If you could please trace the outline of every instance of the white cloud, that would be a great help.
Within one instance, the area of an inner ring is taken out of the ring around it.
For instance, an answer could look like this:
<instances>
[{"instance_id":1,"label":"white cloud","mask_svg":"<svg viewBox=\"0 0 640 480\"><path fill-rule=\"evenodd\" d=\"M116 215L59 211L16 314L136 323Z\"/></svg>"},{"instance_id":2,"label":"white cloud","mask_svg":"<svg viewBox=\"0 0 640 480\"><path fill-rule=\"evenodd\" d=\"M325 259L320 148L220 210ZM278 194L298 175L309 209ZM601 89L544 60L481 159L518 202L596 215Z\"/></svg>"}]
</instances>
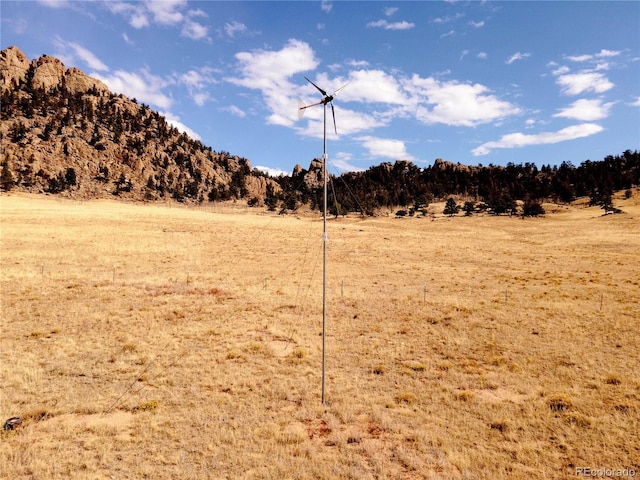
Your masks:
<instances>
[{"instance_id":1,"label":"white cloud","mask_svg":"<svg viewBox=\"0 0 640 480\"><path fill-rule=\"evenodd\" d=\"M237 53L235 57L240 64L240 70L243 76L242 78L232 78L228 79L233 83L255 89L270 89L278 87L278 83L286 82L288 78L294 74L315 69L318 63L310 46L306 43L292 38L280 51L264 50L257 50Z\"/></svg>"},{"instance_id":2,"label":"white cloud","mask_svg":"<svg viewBox=\"0 0 640 480\"><path fill-rule=\"evenodd\" d=\"M469 24L476 28L480 28L484 27L485 23L484 21L474 22L475 21L470 21Z\"/></svg>"},{"instance_id":3,"label":"white cloud","mask_svg":"<svg viewBox=\"0 0 640 480\"><path fill-rule=\"evenodd\" d=\"M391 104L405 105L409 103L408 97L403 93L401 84L392 76L380 70L357 70L350 73L349 82L348 86L340 93L341 98L347 101L358 101L370 103L377 102Z\"/></svg>"},{"instance_id":4,"label":"white cloud","mask_svg":"<svg viewBox=\"0 0 640 480\"><path fill-rule=\"evenodd\" d=\"M587 99L580 99L571 104L569 107L563 109L558 113L552 116L567 118L584 121L590 121L599 120L608 117L610 108L615 104L612 102L603 104L600 99L589 100Z\"/></svg>"},{"instance_id":5,"label":"white cloud","mask_svg":"<svg viewBox=\"0 0 640 480\"><path fill-rule=\"evenodd\" d=\"M596 57L614 57L619 55L623 52L618 51L614 51L603 49L598 53L597 52Z\"/></svg>"},{"instance_id":6,"label":"white cloud","mask_svg":"<svg viewBox=\"0 0 640 480\"><path fill-rule=\"evenodd\" d=\"M570 71L569 67L565 66L558 66L554 71L553 69L552 74L556 76L561 75L563 75L569 73Z\"/></svg>"},{"instance_id":7,"label":"white cloud","mask_svg":"<svg viewBox=\"0 0 640 480\"><path fill-rule=\"evenodd\" d=\"M291 83L289 79L293 75L312 70L317 67L318 62L312 49L307 43L291 38L282 49L277 51L267 50L257 50L237 53L235 57L239 64L240 77L225 78L228 82L244 87L261 91L265 105L271 113L267 118L269 123L289 126L293 126L297 118L297 98L300 88Z\"/></svg>"},{"instance_id":8,"label":"white cloud","mask_svg":"<svg viewBox=\"0 0 640 480\"><path fill-rule=\"evenodd\" d=\"M526 59L527 58L531 56L531 53L527 53L517 52L511 56L505 63L507 64L511 64L518 60Z\"/></svg>"},{"instance_id":9,"label":"white cloud","mask_svg":"<svg viewBox=\"0 0 640 480\"><path fill-rule=\"evenodd\" d=\"M223 107L219 110L225 111L237 117L241 118L245 118L246 114L243 110L238 107L234 105L229 105L231 106Z\"/></svg>"},{"instance_id":10,"label":"white cloud","mask_svg":"<svg viewBox=\"0 0 640 480\"><path fill-rule=\"evenodd\" d=\"M247 29L246 25L244 23L233 21L225 24L224 28L225 32L229 37L233 38L237 34L242 34L246 33Z\"/></svg>"},{"instance_id":11,"label":"white cloud","mask_svg":"<svg viewBox=\"0 0 640 480\"><path fill-rule=\"evenodd\" d=\"M184 84L190 88L199 89L203 88L206 82L206 80L202 74L196 70L189 70L189 71L180 75L180 81Z\"/></svg>"},{"instance_id":12,"label":"white cloud","mask_svg":"<svg viewBox=\"0 0 640 480\"><path fill-rule=\"evenodd\" d=\"M567 56L566 58L571 61L579 63L582 63L590 60L594 57L591 55L586 54L586 55L571 56Z\"/></svg>"},{"instance_id":13,"label":"white cloud","mask_svg":"<svg viewBox=\"0 0 640 480\"><path fill-rule=\"evenodd\" d=\"M587 92L603 93L614 87L614 84L612 83L601 73L585 71L580 73L570 74L565 74L561 75L557 78L556 83L561 86L562 93L566 95L578 95Z\"/></svg>"},{"instance_id":14,"label":"white cloud","mask_svg":"<svg viewBox=\"0 0 640 480\"><path fill-rule=\"evenodd\" d=\"M131 15L130 19L130 23L134 28L139 29L144 28L149 26L150 24L149 20L145 14L139 11Z\"/></svg>"},{"instance_id":15,"label":"white cloud","mask_svg":"<svg viewBox=\"0 0 640 480\"><path fill-rule=\"evenodd\" d=\"M488 88L480 84L466 84L455 81L442 82L432 78L421 78L415 74L405 85L405 89L419 97L415 115L417 119L428 124L439 123L456 126L473 126L499 120L505 117L521 113L518 107L510 103L499 99L490 93ZM430 104L434 106L429 109Z\"/></svg>"},{"instance_id":16,"label":"white cloud","mask_svg":"<svg viewBox=\"0 0 640 480\"><path fill-rule=\"evenodd\" d=\"M148 0L143 2L147 10L151 15L156 23L163 25L173 25L180 24L184 19L184 15L180 10L187 6L186 0L168 0L158 1Z\"/></svg>"},{"instance_id":17,"label":"white cloud","mask_svg":"<svg viewBox=\"0 0 640 480\"><path fill-rule=\"evenodd\" d=\"M210 40L208 33L208 27L193 20L193 17L206 17L206 13L199 9L193 10L188 9L187 0L164 0L160 1L146 0L141 2L129 3L121 1L109 1L104 3L111 13L125 17L131 26L137 29L147 28L153 25L180 27L181 35L194 40Z\"/></svg>"},{"instance_id":18,"label":"white cloud","mask_svg":"<svg viewBox=\"0 0 640 480\"><path fill-rule=\"evenodd\" d=\"M397 160L413 160L413 157L407 153L405 145L403 141L394 139L382 138L371 136L362 136L355 139L361 142L364 147L369 150L370 155L374 157L380 157L389 158Z\"/></svg>"},{"instance_id":19,"label":"white cloud","mask_svg":"<svg viewBox=\"0 0 640 480\"><path fill-rule=\"evenodd\" d=\"M382 28L386 30L406 30L414 28L416 24L409 22L405 21L389 23L385 18L380 20L367 23L367 27L372 28Z\"/></svg>"},{"instance_id":20,"label":"white cloud","mask_svg":"<svg viewBox=\"0 0 640 480\"><path fill-rule=\"evenodd\" d=\"M496 96L485 85L440 80L436 78L423 78L415 74L411 77L405 77L397 72L389 73L379 69L359 69L351 71L346 77L331 77L325 72L310 77L315 83L328 92L332 92L348 83L347 87L340 91L335 102L337 128L340 135L354 134L389 125L394 119L412 117L423 123L471 127L490 122L500 122L506 117L522 113L519 107ZM322 97L313 86L300 80L292 82L291 77L302 72L314 70L318 64L313 50L306 43L291 39L280 51L260 50L237 53L239 75L225 80L236 85L260 91L268 123L293 128L301 135L321 138L323 134L323 112L321 106L304 110L305 123L297 123L298 97L304 99L303 104L308 105L318 102ZM361 107L353 110L344 106L350 102L359 102ZM329 111L328 135L334 135ZM360 62L346 62L354 67ZM397 154L397 147L396 154L399 159L406 154Z\"/></svg>"},{"instance_id":21,"label":"white cloud","mask_svg":"<svg viewBox=\"0 0 640 480\"><path fill-rule=\"evenodd\" d=\"M333 5L330 1L324 0L322 0L321 3L321 10L326 13L328 13L332 10L333 6Z\"/></svg>"},{"instance_id":22,"label":"white cloud","mask_svg":"<svg viewBox=\"0 0 640 480\"><path fill-rule=\"evenodd\" d=\"M191 95L193 100L198 106L202 106L210 99L210 95L208 93L204 92L198 92Z\"/></svg>"},{"instance_id":23,"label":"white cloud","mask_svg":"<svg viewBox=\"0 0 640 480\"><path fill-rule=\"evenodd\" d=\"M372 115L343 108L339 105L335 105L336 127L339 136L346 135L350 135L361 132L368 131L375 128L384 126L388 124L388 119L386 120ZM304 128L297 128L298 133L304 136L318 138L322 138L324 130L323 123L323 109L319 106L305 110L304 119L308 120ZM330 136L335 136L335 132L330 107L327 107L327 134Z\"/></svg>"},{"instance_id":24,"label":"white cloud","mask_svg":"<svg viewBox=\"0 0 640 480\"><path fill-rule=\"evenodd\" d=\"M329 158L329 167L333 166L338 170L342 172L349 172L361 171L365 170L351 163L353 157L351 153L343 152L337 152L336 154Z\"/></svg>"},{"instance_id":25,"label":"white cloud","mask_svg":"<svg viewBox=\"0 0 640 480\"><path fill-rule=\"evenodd\" d=\"M197 22L191 20L187 20L183 25L181 32L182 36L189 38L193 40L210 40L208 27L205 26Z\"/></svg>"},{"instance_id":26,"label":"white cloud","mask_svg":"<svg viewBox=\"0 0 640 480\"><path fill-rule=\"evenodd\" d=\"M256 166L252 167L267 174L273 177L284 176L288 176L289 174L290 173L283 170L273 168L265 166L256 165Z\"/></svg>"},{"instance_id":27,"label":"white cloud","mask_svg":"<svg viewBox=\"0 0 640 480\"><path fill-rule=\"evenodd\" d=\"M91 68L100 71L108 71L109 67L104 63L93 53L78 43L64 41L60 37L56 37L54 43L60 51L58 55L66 65L70 66L76 63L78 59L82 61Z\"/></svg>"},{"instance_id":28,"label":"white cloud","mask_svg":"<svg viewBox=\"0 0 640 480\"><path fill-rule=\"evenodd\" d=\"M579 63L590 62L588 61L604 58L609 58L617 56L623 52L601 49L601 51L595 54L587 54L568 56L565 57L566 59L574 62Z\"/></svg>"},{"instance_id":29,"label":"white cloud","mask_svg":"<svg viewBox=\"0 0 640 480\"><path fill-rule=\"evenodd\" d=\"M394 15L399 9L396 7L388 7L384 9L384 12L385 16L389 17Z\"/></svg>"},{"instance_id":30,"label":"white cloud","mask_svg":"<svg viewBox=\"0 0 640 480\"><path fill-rule=\"evenodd\" d=\"M364 60L349 60L344 63L348 66L356 68L360 68L369 66L369 62L368 62Z\"/></svg>"},{"instance_id":31,"label":"white cloud","mask_svg":"<svg viewBox=\"0 0 640 480\"><path fill-rule=\"evenodd\" d=\"M139 73L129 72L122 70L118 70L109 75L102 75L98 73L93 73L90 75L105 83L113 93L121 93L140 102L155 106L159 108L166 109L170 108L174 101L168 96L162 93L162 89L168 85L168 82L154 75L143 69Z\"/></svg>"},{"instance_id":32,"label":"white cloud","mask_svg":"<svg viewBox=\"0 0 640 480\"><path fill-rule=\"evenodd\" d=\"M466 15L463 13L457 13L456 15L452 16L438 17L432 20L432 23L441 24L443 24L453 22L458 20L459 19L464 17Z\"/></svg>"},{"instance_id":33,"label":"white cloud","mask_svg":"<svg viewBox=\"0 0 640 480\"><path fill-rule=\"evenodd\" d=\"M633 106L640 107L640 97L636 97L635 101L634 101L628 105Z\"/></svg>"},{"instance_id":34,"label":"white cloud","mask_svg":"<svg viewBox=\"0 0 640 480\"><path fill-rule=\"evenodd\" d=\"M210 94L205 90L209 85L219 83L215 75L215 70L209 67L204 67L197 69L192 69L184 73L172 77L171 83L180 84L186 86L191 97L198 106L202 106L210 99Z\"/></svg>"},{"instance_id":35,"label":"white cloud","mask_svg":"<svg viewBox=\"0 0 640 480\"><path fill-rule=\"evenodd\" d=\"M70 7L71 3L69 1L63 0L38 0L37 4L38 3L39 3L50 8L65 8Z\"/></svg>"},{"instance_id":36,"label":"white cloud","mask_svg":"<svg viewBox=\"0 0 640 480\"><path fill-rule=\"evenodd\" d=\"M502 136L499 141L493 141L485 143L472 150L473 156L481 156L489 154L493 149L503 149L518 148L528 146L553 144L590 136L598 133L604 130L601 126L591 123L585 123L568 127L555 132L545 132L529 135L518 132Z\"/></svg>"},{"instance_id":37,"label":"white cloud","mask_svg":"<svg viewBox=\"0 0 640 480\"><path fill-rule=\"evenodd\" d=\"M488 54L485 52L479 52L476 56L477 58L482 59L486 59L488 58Z\"/></svg>"},{"instance_id":38,"label":"white cloud","mask_svg":"<svg viewBox=\"0 0 640 480\"><path fill-rule=\"evenodd\" d=\"M158 113L164 117L168 123L174 127L178 130L185 133L193 139L197 140L201 140L201 137L194 131L181 122L179 117L172 114L173 113L160 111Z\"/></svg>"}]
</instances>

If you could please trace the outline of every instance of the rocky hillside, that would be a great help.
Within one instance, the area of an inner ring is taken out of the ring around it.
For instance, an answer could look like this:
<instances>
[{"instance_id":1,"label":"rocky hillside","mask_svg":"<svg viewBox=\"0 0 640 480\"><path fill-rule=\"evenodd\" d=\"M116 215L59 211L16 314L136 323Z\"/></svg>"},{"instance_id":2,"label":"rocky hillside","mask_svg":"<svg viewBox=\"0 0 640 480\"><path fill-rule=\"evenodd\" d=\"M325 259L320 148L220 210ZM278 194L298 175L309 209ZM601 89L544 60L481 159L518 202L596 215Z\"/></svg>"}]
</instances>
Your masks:
<instances>
[{"instance_id":1,"label":"rocky hillside","mask_svg":"<svg viewBox=\"0 0 640 480\"><path fill-rule=\"evenodd\" d=\"M122 95L115 95L99 80L89 77L76 68L66 68L60 60L46 55L31 61L15 46L0 52L1 121L0 130L2 176L1 183L3 191L11 189L43 193L53 193L82 198L102 197L115 195L134 200L174 199L180 201L195 202L236 199L245 199L256 206L263 203L267 190L272 194L281 188L276 182L251 167L249 160L213 150L169 125L163 117L148 107Z\"/></svg>"}]
</instances>

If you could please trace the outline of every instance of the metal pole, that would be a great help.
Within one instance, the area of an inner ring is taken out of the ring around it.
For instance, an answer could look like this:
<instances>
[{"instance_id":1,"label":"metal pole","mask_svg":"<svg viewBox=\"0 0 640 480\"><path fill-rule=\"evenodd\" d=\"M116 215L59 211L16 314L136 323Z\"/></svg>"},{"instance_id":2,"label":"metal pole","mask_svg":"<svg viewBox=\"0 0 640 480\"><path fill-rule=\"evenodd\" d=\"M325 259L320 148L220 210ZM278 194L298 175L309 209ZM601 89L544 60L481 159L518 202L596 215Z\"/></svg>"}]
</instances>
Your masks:
<instances>
[{"instance_id":1,"label":"metal pole","mask_svg":"<svg viewBox=\"0 0 640 480\"><path fill-rule=\"evenodd\" d=\"M324 105L324 135L323 158L323 179L324 189L323 208L323 302L322 325L322 404L325 404L325 368L326 324L326 267L327 245L327 225L326 221L327 205L327 151L326 118L326 102Z\"/></svg>"}]
</instances>

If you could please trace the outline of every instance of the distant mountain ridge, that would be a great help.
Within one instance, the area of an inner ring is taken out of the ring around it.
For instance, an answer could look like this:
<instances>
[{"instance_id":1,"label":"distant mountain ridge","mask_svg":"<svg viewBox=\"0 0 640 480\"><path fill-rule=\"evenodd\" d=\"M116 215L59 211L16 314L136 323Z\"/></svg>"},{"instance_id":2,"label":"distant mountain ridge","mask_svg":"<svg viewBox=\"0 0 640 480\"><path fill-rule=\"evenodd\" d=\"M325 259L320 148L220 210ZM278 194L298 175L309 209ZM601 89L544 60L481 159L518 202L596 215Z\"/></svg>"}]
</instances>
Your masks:
<instances>
[{"instance_id":1,"label":"distant mountain ridge","mask_svg":"<svg viewBox=\"0 0 640 480\"><path fill-rule=\"evenodd\" d=\"M104 83L88 76L76 68L66 68L60 60L45 55L31 61L16 47L10 47L0 52L0 82L2 98L2 121L0 132L2 145L3 187L41 193L56 193L84 198L102 197L115 195L134 200L154 200L170 198L180 201L200 202L211 200L246 199L261 205L269 185L271 192L280 190L277 183L251 167L249 160L223 152L216 152L174 128L158 113L132 99L112 93Z\"/></svg>"},{"instance_id":2,"label":"distant mountain ridge","mask_svg":"<svg viewBox=\"0 0 640 480\"><path fill-rule=\"evenodd\" d=\"M105 84L75 68L66 68L60 60L45 55L31 61L15 46L0 52L1 121L0 128L0 189L56 194L78 198L119 197L137 201L172 200L195 203L210 201L241 200L252 206L264 206L284 213L304 207L318 210L322 204L322 159L312 159L308 171L297 164L290 175L273 178L251 167L250 160L222 151L218 152L172 127L158 112L132 99L112 93ZM361 172L347 172L337 177L331 176L332 188L331 210L334 214L353 212L372 215L379 211L401 207L410 213L423 212L430 202L454 196L471 212L516 213L516 199L532 205L547 200L568 202L578 197L589 196L597 203L610 197L612 192L640 185L640 152L627 150L620 155L609 156L600 161L586 160L576 168L570 161L558 166L510 163L505 166L470 166L438 159L429 167L421 168L408 161L385 162Z\"/></svg>"}]
</instances>

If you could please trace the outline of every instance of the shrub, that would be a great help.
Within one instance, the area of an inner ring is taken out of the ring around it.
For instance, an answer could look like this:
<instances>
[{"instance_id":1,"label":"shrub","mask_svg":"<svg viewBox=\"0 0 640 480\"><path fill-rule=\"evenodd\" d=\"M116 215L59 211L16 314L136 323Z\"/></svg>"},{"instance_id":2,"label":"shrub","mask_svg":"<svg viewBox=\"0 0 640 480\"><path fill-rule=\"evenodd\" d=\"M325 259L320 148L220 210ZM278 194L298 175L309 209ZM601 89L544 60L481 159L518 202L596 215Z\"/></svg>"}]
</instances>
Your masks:
<instances>
[{"instance_id":1,"label":"shrub","mask_svg":"<svg viewBox=\"0 0 640 480\"><path fill-rule=\"evenodd\" d=\"M565 395L559 394L550 397L547 401L547 405L551 411L565 411L570 409L573 405L571 399Z\"/></svg>"},{"instance_id":2,"label":"shrub","mask_svg":"<svg viewBox=\"0 0 640 480\"><path fill-rule=\"evenodd\" d=\"M523 209L522 216L525 217L536 217L540 215L544 215L546 213L540 202L535 200L526 199L523 205Z\"/></svg>"},{"instance_id":3,"label":"shrub","mask_svg":"<svg viewBox=\"0 0 640 480\"><path fill-rule=\"evenodd\" d=\"M142 403L138 406L133 408L133 413L149 411L147 412L155 411L158 407L159 404L157 400L152 400Z\"/></svg>"},{"instance_id":4,"label":"shrub","mask_svg":"<svg viewBox=\"0 0 640 480\"><path fill-rule=\"evenodd\" d=\"M2 165L2 169L0 173L0 190L7 191L11 190L14 185L14 179L12 174L8 167L6 162Z\"/></svg>"},{"instance_id":5,"label":"shrub","mask_svg":"<svg viewBox=\"0 0 640 480\"><path fill-rule=\"evenodd\" d=\"M396 403L401 404L403 404L412 405L416 403L418 399L416 395L414 393L410 392L403 392L396 395L395 399Z\"/></svg>"}]
</instances>

